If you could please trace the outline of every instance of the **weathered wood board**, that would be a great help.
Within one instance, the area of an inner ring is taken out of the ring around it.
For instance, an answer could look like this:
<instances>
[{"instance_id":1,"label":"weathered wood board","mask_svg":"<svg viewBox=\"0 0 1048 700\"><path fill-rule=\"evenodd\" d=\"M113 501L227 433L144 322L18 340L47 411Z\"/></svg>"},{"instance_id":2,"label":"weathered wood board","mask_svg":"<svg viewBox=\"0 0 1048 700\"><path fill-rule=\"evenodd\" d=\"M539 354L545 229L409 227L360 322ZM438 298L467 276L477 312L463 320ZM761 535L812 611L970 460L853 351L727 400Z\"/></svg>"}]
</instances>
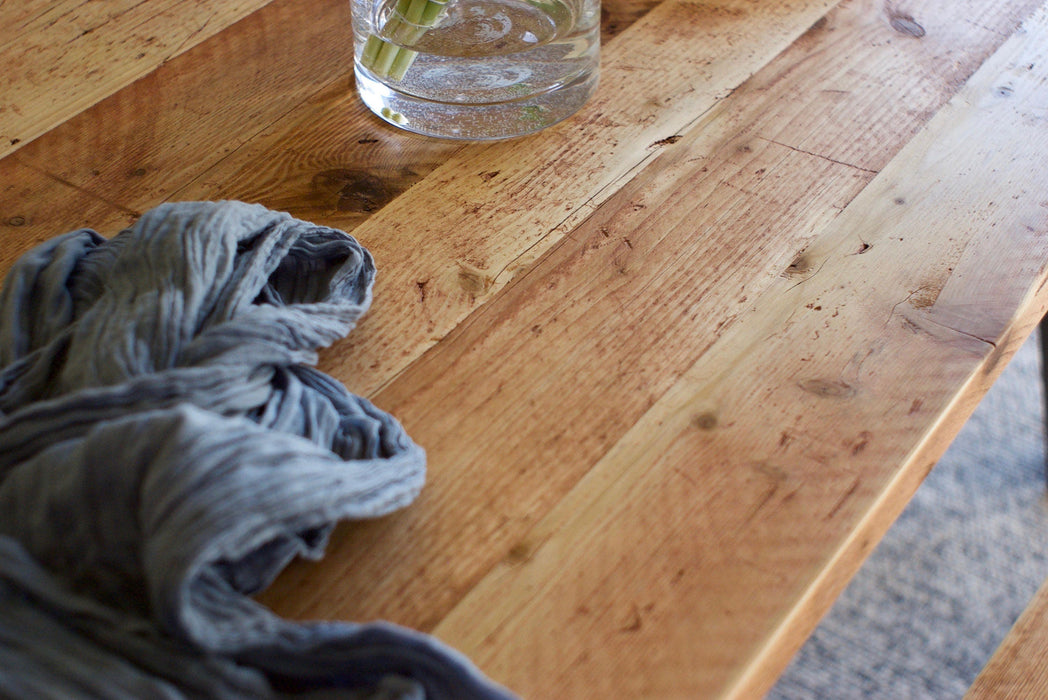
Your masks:
<instances>
[{"instance_id":1,"label":"weathered wood board","mask_svg":"<svg viewBox=\"0 0 1048 700\"><path fill-rule=\"evenodd\" d=\"M578 116L531 138L492 144L446 143L397 132L367 114L352 92L347 2L292 0L226 5L213 25L199 26L202 4L154 2L100 6L68 1L60 21L0 3L0 25L34 37L67 30L91 9L95 27L67 49L71 76L98 56L135 12L179 13L172 26L201 30L146 69L119 68L86 99L73 89L53 106L32 106L43 134L0 160L0 269L44 237L84 225L111 234L163 200L244 198L352 232L375 254L380 270L373 309L350 338L323 352L321 368L397 415L429 454L430 480L419 501L395 516L339 528L323 563L292 566L260 599L284 614L302 618L388 619L438 634L525 697L753 697L766 689L875 544L1048 305L1044 285L1048 255L1047 19L1043 0L886 3L869 0L608 1L600 91ZM47 76L47 95L62 96L61 75ZM24 48L0 45L2 64Z\"/></svg>"}]
</instances>

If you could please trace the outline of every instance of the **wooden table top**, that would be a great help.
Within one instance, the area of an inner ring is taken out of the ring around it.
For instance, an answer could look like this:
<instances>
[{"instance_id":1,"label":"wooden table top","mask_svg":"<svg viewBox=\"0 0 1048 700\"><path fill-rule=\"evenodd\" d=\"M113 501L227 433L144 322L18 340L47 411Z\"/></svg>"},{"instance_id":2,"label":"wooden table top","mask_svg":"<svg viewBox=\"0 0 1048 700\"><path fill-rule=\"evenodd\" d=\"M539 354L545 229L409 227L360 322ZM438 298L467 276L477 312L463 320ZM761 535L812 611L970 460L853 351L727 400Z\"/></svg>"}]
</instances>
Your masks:
<instances>
[{"instance_id":1,"label":"wooden table top","mask_svg":"<svg viewBox=\"0 0 1048 700\"><path fill-rule=\"evenodd\" d=\"M1042 586L965 695L964 700L1024 700L1048 697L1048 581Z\"/></svg>"},{"instance_id":2,"label":"wooden table top","mask_svg":"<svg viewBox=\"0 0 1048 700\"><path fill-rule=\"evenodd\" d=\"M528 698L687 698L760 696L772 683L899 512L1048 305L1048 4L1043 0L712 0L605 0L601 86L577 116L529 138L484 144L432 140L395 130L367 113L353 93L348 0L107 0L0 3L0 268L45 238L85 225L110 236L160 201L241 198L352 232L375 256L379 270L373 307L353 335L323 353L320 367L397 416L429 456L429 480L418 502L391 517L339 527L323 562L292 565L260 599L294 618L385 619L436 634L471 657L487 674Z\"/></svg>"}]
</instances>

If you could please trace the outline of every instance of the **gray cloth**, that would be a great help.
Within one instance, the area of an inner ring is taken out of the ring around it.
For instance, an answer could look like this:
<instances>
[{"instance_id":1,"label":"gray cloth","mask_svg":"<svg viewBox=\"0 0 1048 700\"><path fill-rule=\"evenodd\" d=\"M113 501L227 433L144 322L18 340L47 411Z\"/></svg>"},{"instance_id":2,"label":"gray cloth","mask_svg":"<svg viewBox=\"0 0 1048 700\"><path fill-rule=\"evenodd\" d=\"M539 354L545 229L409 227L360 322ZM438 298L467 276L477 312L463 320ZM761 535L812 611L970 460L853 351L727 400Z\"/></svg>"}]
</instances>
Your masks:
<instances>
[{"instance_id":1,"label":"gray cloth","mask_svg":"<svg viewBox=\"0 0 1048 700\"><path fill-rule=\"evenodd\" d=\"M231 698L237 697L508 698L507 692L483 678L463 656L425 635L386 623L296 623L283 620L251 599L295 557L319 558L336 520L380 517L411 502L424 483L425 456L393 418L311 367L318 349L346 335L370 303L374 267L369 253L344 232L306 223L256 205L226 202L161 205L109 241L87 229L64 234L25 254L8 274L0 302L0 697Z\"/></svg>"}]
</instances>

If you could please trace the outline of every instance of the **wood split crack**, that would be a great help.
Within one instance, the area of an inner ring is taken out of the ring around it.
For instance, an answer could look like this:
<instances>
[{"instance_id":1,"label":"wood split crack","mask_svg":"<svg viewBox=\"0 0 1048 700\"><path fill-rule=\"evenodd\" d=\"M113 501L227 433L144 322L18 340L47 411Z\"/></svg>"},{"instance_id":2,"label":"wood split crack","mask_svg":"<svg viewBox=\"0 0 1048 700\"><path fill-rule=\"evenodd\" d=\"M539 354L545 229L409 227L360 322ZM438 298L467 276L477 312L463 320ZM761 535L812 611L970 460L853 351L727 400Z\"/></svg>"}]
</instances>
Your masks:
<instances>
[{"instance_id":1,"label":"wood split crack","mask_svg":"<svg viewBox=\"0 0 1048 700\"><path fill-rule=\"evenodd\" d=\"M101 202L113 208L137 218L141 216L142 213L106 198L55 174L37 166L33 163L24 161L19 159L18 163L43 175L86 196Z\"/></svg>"},{"instance_id":2,"label":"wood split crack","mask_svg":"<svg viewBox=\"0 0 1048 700\"><path fill-rule=\"evenodd\" d=\"M167 60L181 54L186 46L188 44L197 36L204 32L205 28L210 24L216 13L212 13L196 30L189 33L171 53Z\"/></svg>"},{"instance_id":3,"label":"wood split crack","mask_svg":"<svg viewBox=\"0 0 1048 700\"><path fill-rule=\"evenodd\" d=\"M898 306L908 302L916 293L916 291L911 291L904 299L894 304L891 309L885 322L884 327L886 328L891 321L895 317L897 310Z\"/></svg>"},{"instance_id":4,"label":"wood split crack","mask_svg":"<svg viewBox=\"0 0 1048 700\"><path fill-rule=\"evenodd\" d=\"M821 271L828 261L827 257L809 274L802 278L785 290L787 292L791 291L796 288L808 282L813 278Z\"/></svg>"},{"instance_id":5,"label":"wood split crack","mask_svg":"<svg viewBox=\"0 0 1048 700\"><path fill-rule=\"evenodd\" d=\"M998 37L1006 39L1010 37L1011 33L984 25L971 18L966 18L964 21L971 26L985 31Z\"/></svg>"},{"instance_id":6,"label":"wood split crack","mask_svg":"<svg viewBox=\"0 0 1048 700\"><path fill-rule=\"evenodd\" d=\"M984 338L976 334L962 330L936 320L927 315L926 319L935 325L946 329L967 337L980 341L989 345L996 350L997 344L995 341Z\"/></svg>"},{"instance_id":7,"label":"wood split crack","mask_svg":"<svg viewBox=\"0 0 1048 700\"><path fill-rule=\"evenodd\" d=\"M855 494L861 482L860 478L856 478L845 492L840 497L824 518L825 521L832 520L837 514L848 500Z\"/></svg>"},{"instance_id":8,"label":"wood split crack","mask_svg":"<svg viewBox=\"0 0 1048 700\"><path fill-rule=\"evenodd\" d=\"M668 137L654 141L648 148L656 148L674 144L681 140L684 136L681 134L675 134Z\"/></svg>"},{"instance_id":9,"label":"wood split crack","mask_svg":"<svg viewBox=\"0 0 1048 700\"><path fill-rule=\"evenodd\" d=\"M867 168L826 156L821 154L806 150L784 143L764 137L757 137L761 140L786 148L792 151L824 160L839 165L876 175L879 171Z\"/></svg>"},{"instance_id":10,"label":"wood split crack","mask_svg":"<svg viewBox=\"0 0 1048 700\"><path fill-rule=\"evenodd\" d=\"M937 320L931 316L931 314L925 312L919 314L920 320L929 322L939 327L987 344L997 350L997 343L993 340L982 337L974 333L963 330ZM896 314L899 306L910 301L922 289L918 289L911 292L902 300L893 305L884 326L886 328ZM915 321L904 315L903 317L906 323L918 328L920 328ZM920 312L924 309L916 309Z\"/></svg>"}]
</instances>

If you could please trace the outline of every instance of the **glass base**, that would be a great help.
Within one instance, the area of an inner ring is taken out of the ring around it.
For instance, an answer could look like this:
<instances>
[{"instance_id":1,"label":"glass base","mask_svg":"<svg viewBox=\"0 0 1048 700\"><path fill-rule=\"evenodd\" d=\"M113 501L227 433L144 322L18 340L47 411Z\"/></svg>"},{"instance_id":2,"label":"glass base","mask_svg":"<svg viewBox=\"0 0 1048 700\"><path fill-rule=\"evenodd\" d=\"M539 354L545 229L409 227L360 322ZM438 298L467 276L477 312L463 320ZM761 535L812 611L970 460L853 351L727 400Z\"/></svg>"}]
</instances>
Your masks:
<instances>
[{"instance_id":1,"label":"glass base","mask_svg":"<svg viewBox=\"0 0 1048 700\"><path fill-rule=\"evenodd\" d=\"M357 64L355 74L358 93L368 108L384 120L402 129L429 136L467 140L498 140L531 134L559 122L577 112L595 91L598 80L597 70L580 75L573 80L548 91L511 101L479 104L442 102L423 99L402 93L375 79Z\"/></svg>"}]
</instances>

